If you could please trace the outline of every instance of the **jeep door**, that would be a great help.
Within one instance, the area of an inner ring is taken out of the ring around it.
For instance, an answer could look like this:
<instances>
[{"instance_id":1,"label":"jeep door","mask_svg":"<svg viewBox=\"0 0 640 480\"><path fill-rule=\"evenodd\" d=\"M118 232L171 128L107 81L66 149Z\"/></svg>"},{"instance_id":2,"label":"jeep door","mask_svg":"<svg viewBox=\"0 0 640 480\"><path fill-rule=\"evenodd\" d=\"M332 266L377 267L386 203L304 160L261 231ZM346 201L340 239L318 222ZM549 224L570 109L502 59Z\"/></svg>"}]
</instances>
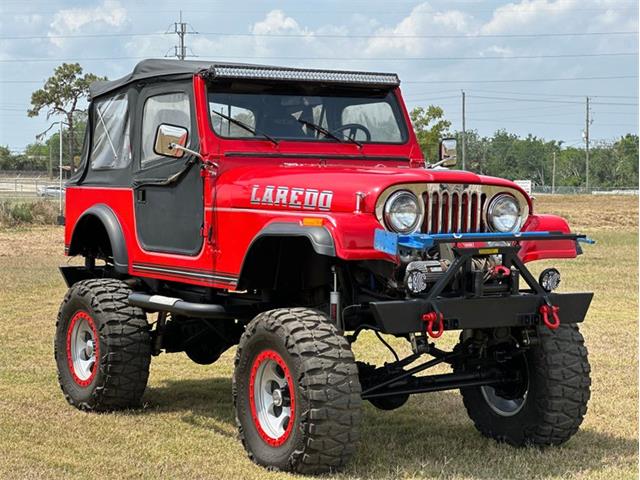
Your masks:
<instances>
[{"instance_id":1,"label":"jeep door","mask_svg":"<svg viewBox=\"0 0 640 480\"><path fill-rule=\"evenodd\" d=\"M187 132L186 147L198 152L199 142L195 118L192 82L161 82L141 88L137 103L138 120L135 133L137 140L134 151L136 170L134 174L134 206L137 237L142 248L147 251L168 253L193 256L198 254L202 248L203 238L201 234L204 213L203 192L203 181L201 177L198 158L187 152L182 152L180 157L163 155L156 150L156 139L160 125L185 128Z\"/></svg>"}]
</instances>

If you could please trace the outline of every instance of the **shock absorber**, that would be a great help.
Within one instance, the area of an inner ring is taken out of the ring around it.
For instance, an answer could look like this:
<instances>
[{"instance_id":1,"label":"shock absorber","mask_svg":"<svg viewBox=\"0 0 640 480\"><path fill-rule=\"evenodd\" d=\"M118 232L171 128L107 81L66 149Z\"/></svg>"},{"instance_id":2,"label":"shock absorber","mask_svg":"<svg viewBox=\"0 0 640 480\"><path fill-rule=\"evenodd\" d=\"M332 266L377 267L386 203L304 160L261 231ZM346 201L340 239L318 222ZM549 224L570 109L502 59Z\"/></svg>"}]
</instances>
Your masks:
<instances>
[{"instance_id":1,"label":"shock absorber","mask_svg":"<svg viewBox=\"0 0 640 480\"><path fill-rule=\"evenodd\" d=\"M332 320L335 324L338 331L341 335L343 332L342 318L341 303L341 295L338 289L338 280L337 273L335 265L331 267L333 279L333 289L330 293L330 316Z\"/></svg>"}]
</instances>

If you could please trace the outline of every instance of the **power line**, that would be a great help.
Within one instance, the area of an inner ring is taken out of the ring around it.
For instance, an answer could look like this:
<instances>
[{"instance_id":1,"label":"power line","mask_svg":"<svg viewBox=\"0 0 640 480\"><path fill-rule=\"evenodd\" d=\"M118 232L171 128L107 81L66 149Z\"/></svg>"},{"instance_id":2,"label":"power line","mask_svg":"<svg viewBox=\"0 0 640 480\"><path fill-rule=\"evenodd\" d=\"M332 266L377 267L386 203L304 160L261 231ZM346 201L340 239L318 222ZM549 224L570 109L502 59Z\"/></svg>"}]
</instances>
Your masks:
<instances>
[{"instance_id":1,"label":"power line","mask_svg":"<svg viewBox=\"0 0 640 480\"><path fill-rule=\"evenodd\" d=\"M230 59L275 60L307 60L316 61L323 60L362 61L434 61L466 61L499 60L526 59L561 58L607 57L622 56L638 56L639 52L609 52L611 53L577 54L523 55L501 56L469 56L447 57L350 57L286 56L269 55L265 56L243 56L239 55L233 56L217 56L217 60ZM37 62L82 61L122 60L137 59L143 59L147 57L128 57L109 57L67 58L49 58L3 59L0 63ZM184 51L186 59L186 47L181 32L177 32L180 39L180 45L174 47L176 57L180 59L180 52ZM184 32L188 33L198 33L196 32Z\"/></svg>"},{"instance_id":2,"label":"power line","mask_svg":"<svg viewBox=\"0 0 640 480\"><path fill-rule=\"evenodd\" d=\"M435 11L416 11L412 9L408 11L395 8L391 10L350 10L326 9L320 10L309 9L307 10L286 10L286 15L297 14L324 15L363 14L371 15L376 14L409 16L418 15L433 15ZM227 14L232 15L269 14L272 10L258 9L230 10L208 8L210 9L183 9L183 13L215 13L215 15ZM614 7L584 8L566 9L574 15L593 12L612 11L625 11L633 8L637 5L633 2L626 4L619 3ZM176 10L158 9L127 9L127 14L159 14L174 13ZM15 11L1 11L2 15L22 15L32 13L36 13L40 15L53 14L57 14L61 10L39 10L31 12L25 10ZM464 13L491 13L501 6L494 8L474 8L464 7ZM537 5L526 5L520 4L517 11L525 11L537 9ZM22 6L24 2L20 2Z\"/></svg>"},{"instance_id":3,"label":"power line","mask_svg":"<svg viewBox=\"0 0 640 480\"><path fill-rule=\"evenodd\" d=\"M523 95L527 96L536 95L547 97L575 97L584 98L586 95L574 94L561 94L545 93L525 92L501 91L478 89L473 89L474 92L493 93L497 94L518 95ZM614 98L627 98L638 99L638 96L622 95L611 95L599 94L597 95L588 95L591 97Z\"/></svg>"},{"instance_id":4,"label":"power line","mask_svg":"<svg viewBox=\"0 0 640 480\"><path fill-rule=\"evenodd\" d=\"M405 81L402 83L414 84L418 84L463 83L498 83L537 82L560 81L592 80L632 79L638 78L638 75L630 75L628 76L604 76L582 77L571 77L549 78L523 79L502 79L480 80L453 80L449 79L445 80L434 80L412 81Z\"/></svg>"},{"instance_id":5,"label":"power line","mask_svg":"<svg viewBox=\"0 0 640 480\"><path fill-rule=\"evenodd\" d=\"M489 99L510 101L519 102L529 102L544 103L567 104L583 104L583 102L574 101L568 100L555 100L545 99L523 98L494 97L489 96L485 96L473 95L473 98ZM637 103L606 102L598 102L595 104L604 105L633 106L637 106Z\"/></svg>"},{"instance_id":6,"label":"power line","mask_svg":"<svg viewBox=\"0 0 640 480\"><path fill-rule=\"evenodd\" d=\"M564 122L548 122L544 121L514 120L508 120L509 123L515 123L536 124L547 125L570 126L576 126L576 123ZM608 123L606 124L597 124L600 126L606 127L610 126L619 127L637 127L637 124L621 123ZM473 122L489 122L498 123L506 119L478 118L470 118L469 120Z\"/></svg>"},{"instance_id":7,"label":"power line","mask_svg":"<svg viewBox=\"0 0 640 480\"><path fill-rule=\"evenodd\" d=\"M240 37L283 38L344 38L348 39L357 38L374 38L407 39L419 38L426 39L438 39L442 38L451 39L503 38L531 38L554 37L578 37L601 36L616 36L637 35L639 31L611 31L607 32L549 32L506 34L484 34L480 33L472 34L344 34L321 34L313 33L305 34L283 33L223 32L197 32L203 36ZM0 36L0 40L62 39L74 38L129 37L137 37L165 35L161 32L131 33L121 32L123 33L102 33L68 34ZM183 22L175 22L179 24Z\"/></svg>"}]
</instances>

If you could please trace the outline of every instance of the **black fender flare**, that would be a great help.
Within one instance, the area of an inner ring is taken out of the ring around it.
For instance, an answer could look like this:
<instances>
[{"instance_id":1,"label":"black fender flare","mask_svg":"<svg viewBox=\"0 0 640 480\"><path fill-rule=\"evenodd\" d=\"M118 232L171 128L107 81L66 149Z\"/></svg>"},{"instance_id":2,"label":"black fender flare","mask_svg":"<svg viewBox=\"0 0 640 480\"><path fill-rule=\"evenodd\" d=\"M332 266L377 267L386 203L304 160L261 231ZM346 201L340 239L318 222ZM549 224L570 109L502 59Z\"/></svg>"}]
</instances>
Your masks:
<instances>
[{"instance_id":1,"label":"black fender flare","mask_svg":"<svg viewBox=\"0 0 640 480\"><path fill-rule=\"evenodd\" d=\"M260 239L267 237L306 237L309 241L314 251L320 255L335 257L336 255L334 239L328 229L323 226L302 226L297 223L289 222L274 222L264 227L253 239L247 251L247 254L251 249Z\"/></svg>"},{"instance_id":2,"label":"black fender flare","mask_svg":"<svg viewBox=\"0 0 640 480\"><path fill-rule=\"evenodd\" d=\"M336 252L334 240L328 229L323 226L315 226L307 227L291 222L273 222L262 228L254 237L250 243L245 253L240 270L240 282L242 282L247 266L247 260L251 255L254 247L266 238L307 238L311 247L316 254L332 257L336 257Z\"/></svg>"},{"instance_id":3,"label":"black fender flare","mask_svg":"<svg viewBox=\"0 0 640 480\"><path fill-rule=\"evenodd\" d=\"M76 245L77 239L76 234L78 225L82 224L83 220L91 216L96 217L103 225L107 233L111 245L115 270L119 273L128 273L128 268L129 264L126 243L121 225L116 215L110 207L104 204L96 204L83 212L76 222L69 247L68 254L71 256L79 254L79 245Z\"/></svg>"}]
</instances>

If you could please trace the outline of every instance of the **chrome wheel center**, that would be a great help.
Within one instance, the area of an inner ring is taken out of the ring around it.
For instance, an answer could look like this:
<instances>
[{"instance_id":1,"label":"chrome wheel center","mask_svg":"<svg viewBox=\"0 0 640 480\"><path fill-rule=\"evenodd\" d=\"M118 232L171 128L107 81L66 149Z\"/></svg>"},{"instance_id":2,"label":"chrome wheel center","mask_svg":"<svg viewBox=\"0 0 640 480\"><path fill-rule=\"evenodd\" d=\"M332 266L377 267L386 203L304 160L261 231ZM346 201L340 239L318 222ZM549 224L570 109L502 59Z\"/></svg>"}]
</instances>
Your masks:
<instances>
[{"instance_id":1,"label":"chrome wheel center","mask_svg":"<svg viewBox=\"0 0 640 480\"><path fill-rule=\"evenodd\" d=\"M281 389L277 389L272 392L272 394L273 402L275 407L281 407L283 403L283 397Z\"/></svg>"},{"instance_id":2,"label":"chrome wheel center","mask_svg":"<svg viewBox=\"0 0 640 480\"><path fill-rule=\"evenodd\" d=\"M84 316L80 316L76 320L70 333L70 339L69 346L72 366L75 374L80 380L84 381L91 378L96 361L96 339L94 335L94 331L89 322Z\"/></svg>"},{"instance_id":3,"label":"chrome wheel center","mask_svg":"<svg viewBox=\"0 0 640 480\"><path fill-rule=\"evenodd\" d=\"M85 346L84 353L86 357L87 358L91 358L94 354L94 348L93 341L92 339L88 339Z\"/></svg>"}]
</instances>

